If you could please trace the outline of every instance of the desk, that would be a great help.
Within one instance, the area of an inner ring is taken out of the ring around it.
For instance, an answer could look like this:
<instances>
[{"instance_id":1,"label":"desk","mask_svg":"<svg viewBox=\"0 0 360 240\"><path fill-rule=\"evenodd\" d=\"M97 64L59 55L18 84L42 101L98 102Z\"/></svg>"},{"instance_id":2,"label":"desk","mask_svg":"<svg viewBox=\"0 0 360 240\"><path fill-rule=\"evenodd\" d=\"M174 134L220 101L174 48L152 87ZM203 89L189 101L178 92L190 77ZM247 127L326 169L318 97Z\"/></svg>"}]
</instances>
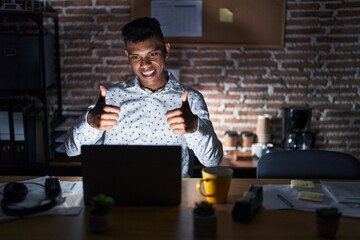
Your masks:
<instances>
[{"instance_id":1,"label":"desk","mask_svg":"<svg viewBox=\"0 0 360 240\"><path fill-rule=\"evenodd\" d=\"M196 179L183 179L182 192L182 204L177 207L115 207L112 212L110 228L106 234L100 235L91 234L86 217L87 208L78 216L46 216L30 217L0 224L0 239L8 240L15 239L39 240L40 239L65 240L99 239L103 240L110 239L193 239L192 210L195 202L205 199L195 191ZM250 224L239 223L232 220L231 213L234 202L242 196L243 192L247 190L250 184L289 183L289 180L280 179L233 179L230 190L227 204L215 205L218 218L218 232L217 239L315 239L319 239L315 227L315 217L314 213L291 210L280 210L268 211L261 208ZM360 219L342 217L340 225L336 239L360 239ZM73 181L82 179L78 177L63 177L59 179ZM0 182L15 180L15 177L0 177Z\"/></svg>"}]
</instances>

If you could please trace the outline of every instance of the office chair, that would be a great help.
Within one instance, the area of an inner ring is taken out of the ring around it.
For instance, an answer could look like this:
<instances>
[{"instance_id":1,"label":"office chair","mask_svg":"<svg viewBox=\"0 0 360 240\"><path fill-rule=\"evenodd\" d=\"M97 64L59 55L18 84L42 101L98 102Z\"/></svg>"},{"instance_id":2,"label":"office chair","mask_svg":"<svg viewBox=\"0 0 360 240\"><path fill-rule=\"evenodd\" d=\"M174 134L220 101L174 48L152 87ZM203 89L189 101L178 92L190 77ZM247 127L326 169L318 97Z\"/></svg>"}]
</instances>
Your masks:
<instances>
[{"instance_id":1,"label":"office chair","mask_svg":"<svg viewBox=\"0 0 360 240\"><path fill-rule=\"evenodd\" d=\"M286 178L331 179L360 179L360 163L354 156L340 152L320 150L287 150L285 151L278 151L269 153L264 155L259 159L257 167L257 178Z\"/></svg>"}]
</instances>

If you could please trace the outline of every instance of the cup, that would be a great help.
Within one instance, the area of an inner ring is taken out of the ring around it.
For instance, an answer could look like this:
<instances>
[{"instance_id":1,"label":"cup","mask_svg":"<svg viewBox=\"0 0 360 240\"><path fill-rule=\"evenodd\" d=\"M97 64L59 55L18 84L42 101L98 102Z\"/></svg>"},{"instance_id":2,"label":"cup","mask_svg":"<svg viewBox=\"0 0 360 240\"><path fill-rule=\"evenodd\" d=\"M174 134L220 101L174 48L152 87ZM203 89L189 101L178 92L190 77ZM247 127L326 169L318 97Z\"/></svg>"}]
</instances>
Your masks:
<instances>
[{"instance_id":1,"label":"cup","mask_svg":"<svg viewBox=\"0 0 360 240\"><path fill-rule=\"evenodd\" d=\"M252 155L256 157L256 158L260 158L265 154L266 150L266 145L261 143L253 143L251 147L251 151Z\"/></svg>"},{"instance_id":2,"label":"cup","mask_svg":"<svg viewBox=\"0 0 360 240\"><path fill-rule=\"evenodd\" d=\"M270 135L270 115L266 114L262 115L259 115L257 120L256 133L258 135Z\"/></svg>"},{"instance_id":3,"label":"cup","mask_svg":"<svg viewBox=\"0 0 360 240\"><path fill-rule=\"evenodd\" d=\"M221 204L226 202L232 178L233 172L231 168L220 166L216 166L214 167L206 167L202 169L202 179L198 180L196 186L197 190L201 195L205 196L207 201L211 203Z\"/></svg>"},{"instance_id":4,"label":"cup","mask_svg":"<svg viewBox=\"0 0 360 240\"><path fill-rule=\"evenodd\" d=\"M227 147L237 147L238 141L238 136L237 132L233 131L226 131L224 135L224 146Z\"/></svg>"},{"instance_id":5,"label":"cup","mask_svg":"<svg viewBox=\"0 0 360 240\"><path fill-rule=\"evenodd\" d=\"M245 149L251 149L251 147L253 143L254 139L254 133L252 132L243 132L241 133L242 139L242 147Z\"/></svg>"}]
</instances>

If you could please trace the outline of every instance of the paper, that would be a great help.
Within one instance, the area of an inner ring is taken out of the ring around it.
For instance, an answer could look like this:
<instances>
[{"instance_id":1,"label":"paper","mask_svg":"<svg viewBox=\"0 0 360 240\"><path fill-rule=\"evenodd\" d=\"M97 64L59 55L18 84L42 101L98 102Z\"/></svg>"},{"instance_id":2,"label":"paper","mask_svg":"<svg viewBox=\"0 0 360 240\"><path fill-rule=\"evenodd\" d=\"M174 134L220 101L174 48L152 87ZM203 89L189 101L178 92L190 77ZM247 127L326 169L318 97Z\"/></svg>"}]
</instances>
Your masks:
<instances>
[{"instance_id":1,"label":"paper","mask_svg":"<svg viewBox=\"0 0 360 240\"><path fill-rule=\"evenodd\" d=\"M291 188L290 184L271 184L263 185L263 192L264 198L263 203L263 207L268 210L287 209L293 209L302 211L306 211L315 212L317 208L330 207L337 207L342 214L344 216L360 218L360 204L343 204L335 201L330 195L327 191L323 190L323 187L321 183L317 183L312 191L324 194L324 200L321 202L307 201L298 199L299 190ZM287 201L291 203L293 207L290 207L289 204L285 204L277 195L279 194L284 197Z\"/></svg>"},{"instance_id":2,"label":"paper","mask_svg":"<svg viewBox=\"0 0 360 240\"><path fill-rule=\"evenodd\" d=\"M64 202L47 211L35 214L33 215L79 215L83 207L83 191L82 182L61 181L62 195L64 199ZM44 186L45 180L48 176L22 181L21 182L26 184L29 191L24 201L11 205L14 207L23 207L27 208L37 206L45 199L45 191ZM0 221L15 219L18 217L10 216L3 214L2 210L0 210ZM3 192L3 189L6 183L0 183L0 191ZM2 195L0 195L0 202L2 199Z\"/></svg>"},{"instance_id":3,"label":"paper","mask_svg":"<svg viewBox=\"0 0 360 240\"><path fill-rule=\"evenodd\" d=\"M324 196L324 202L316 202L301 200L298 199L299 190L291 188L290 184L281 184L275 185L269 184L263 186L263 192L264 196L263 205L266 209L270 210L277 209L290 209L290 207L278 198L276 194L279 194L287 199L288 201L292 203L294 209L309 211L312 211L316 209L321 207L325 207L332 203L332 199L328 196ZM322 190L320 184L316 184L314 189L312 189L312 192L322 193Z\"/></svg>"},{"instance_id":4,"label":"paper","mask_svg":"<svg viewBox=\"0 0 360 240\"><path fill-rule=\"evenodd\" d=\"M229 9L225 8L220 8L219 13L219 18L220 22L231 22L229 23L233 22L233 14Z\"/></svg>"},{"instance_id":5,"label":"paper","mask_svg":"<svg viewBox=\"0 0 360 240\"><path fill-rule=\"evenodd\" d=\"M202 37L202 0L183 0L179 1L169 0L152 0L151 3L151 16L157 18L161 25L162 30L165 37Z\"/></svg>"},{"instance_id":6,"label":"paper","mask_svg":"<svg viewBox=\"0 0 360 240\"><path fill-rule=\"evenodd\" d=\"M352 204L350 203L356 204L360 204L360 182L333 182L323 181L321 182L323 186L325 191L327 191L332 198L338 203L343 203Z\"/></svg>"}]
</instances>

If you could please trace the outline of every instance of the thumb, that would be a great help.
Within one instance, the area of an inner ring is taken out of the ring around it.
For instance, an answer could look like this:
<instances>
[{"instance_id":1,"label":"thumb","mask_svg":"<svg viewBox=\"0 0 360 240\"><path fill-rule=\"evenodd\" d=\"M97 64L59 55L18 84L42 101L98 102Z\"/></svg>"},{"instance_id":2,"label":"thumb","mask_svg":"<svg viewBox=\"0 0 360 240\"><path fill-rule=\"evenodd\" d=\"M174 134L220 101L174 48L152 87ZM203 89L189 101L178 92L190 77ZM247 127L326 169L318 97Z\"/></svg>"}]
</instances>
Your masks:
<instances>
[{"instance_id":1,"label":"thumb","mask_svg":"<svg viewBox=\"0 0 360 240\"><path fill-rule=\"evenodd\" d=\"M104 98L106 97L106 90L105 86L100 84L99 86L100 90L100 96Z\"/></svg>"},{"instance_id":2,"label":"thumb","mask_svg":"<svg viewBox=\"0 0 360 240\"><path fill-rule=\"evenodd\" d=\"M97 101L96 106L96 107L100 108L98 107L103 107L105 104L106 90L105 86L100 84L99 86L100 92L100 94Z\"/></svg>"},{"instance_id":3,"label":"thumb","mask_svg":"<svg viewBox=\"0 0 360 240\"><path fill-rule=\"evenodd\" d=\"M181 100L182 98L182 104L183 106L186 102L187 104L187 100L189 93L189 92L190 91L186 90L182 93Z\"/></svg>"}]
</instances>

